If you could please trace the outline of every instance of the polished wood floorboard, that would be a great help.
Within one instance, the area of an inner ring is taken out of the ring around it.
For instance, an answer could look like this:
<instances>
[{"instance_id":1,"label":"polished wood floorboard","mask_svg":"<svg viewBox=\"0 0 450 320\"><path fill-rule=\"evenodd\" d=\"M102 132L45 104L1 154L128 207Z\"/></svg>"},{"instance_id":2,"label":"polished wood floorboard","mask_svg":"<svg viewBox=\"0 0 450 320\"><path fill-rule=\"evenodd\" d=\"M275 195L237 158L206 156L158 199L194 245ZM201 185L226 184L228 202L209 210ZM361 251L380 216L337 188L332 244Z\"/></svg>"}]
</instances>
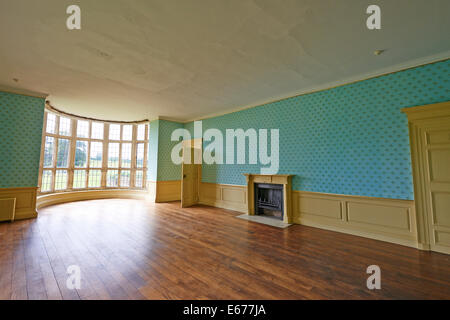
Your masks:
<instances>
[{"instance_id":1,"label":"polished wood floorboard","mask_svg":"<svg viewBox=\"0 0 450 320\"><path fill-rule=\"evenodd\" d=\"M120 200L112 199L69 203L41 209L37 219L0 224L0 299L450 299L450 256L427 252L379 241L298 225L280 229L235 218L240 213L204 206L181 209L179 203L156 204L137 200ZM368 290L366 268L373 263L381 268L381 290ZM78 265L81 270L81 289L71 290L66 287L67 269L71 265Z\"/></svg>"}]
</instances>

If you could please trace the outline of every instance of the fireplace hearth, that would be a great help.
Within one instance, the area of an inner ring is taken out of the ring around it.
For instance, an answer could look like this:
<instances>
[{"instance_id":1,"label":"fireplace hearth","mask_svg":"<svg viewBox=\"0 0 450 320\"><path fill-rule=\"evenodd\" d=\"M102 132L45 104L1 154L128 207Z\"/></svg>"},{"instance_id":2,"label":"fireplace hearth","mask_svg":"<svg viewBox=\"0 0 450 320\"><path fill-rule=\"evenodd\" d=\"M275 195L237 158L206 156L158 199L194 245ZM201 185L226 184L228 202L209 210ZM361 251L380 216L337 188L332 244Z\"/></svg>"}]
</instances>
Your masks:
<instances>
[{"instance_id":1,"label":"fireplace hearth","mask_svg":"<svg viewBox=\"0 0 450 320\"><path fill-rule=\"evenodd\" d=\"M259 183L254 183L255 207L255 215L262 215L277 218L283 220L283 185L279 184Z\"/></svg>"}]
</instances>

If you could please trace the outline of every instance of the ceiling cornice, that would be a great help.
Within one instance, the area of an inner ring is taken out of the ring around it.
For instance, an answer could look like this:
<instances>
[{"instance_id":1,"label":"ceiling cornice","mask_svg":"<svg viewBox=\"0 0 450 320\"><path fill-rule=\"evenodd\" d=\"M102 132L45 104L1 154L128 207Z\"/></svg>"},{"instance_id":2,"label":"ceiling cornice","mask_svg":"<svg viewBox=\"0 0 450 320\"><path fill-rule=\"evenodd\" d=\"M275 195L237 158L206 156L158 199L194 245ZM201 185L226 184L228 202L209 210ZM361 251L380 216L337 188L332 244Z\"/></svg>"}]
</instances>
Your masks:
<instances>
[{"instance_id":1,"label":"ceiling cornice","mask_svg":"<svg viewBox=\"0 0 450 320\"><path fill-rule=\"evenodd\" d=\"M44 98L44 99L50 94L37 92L34 91L21 88L16 88L0 84L0 91L8 93L17 94L25 96L27 96L39 98Z\"/></svg>"}]
</instances>

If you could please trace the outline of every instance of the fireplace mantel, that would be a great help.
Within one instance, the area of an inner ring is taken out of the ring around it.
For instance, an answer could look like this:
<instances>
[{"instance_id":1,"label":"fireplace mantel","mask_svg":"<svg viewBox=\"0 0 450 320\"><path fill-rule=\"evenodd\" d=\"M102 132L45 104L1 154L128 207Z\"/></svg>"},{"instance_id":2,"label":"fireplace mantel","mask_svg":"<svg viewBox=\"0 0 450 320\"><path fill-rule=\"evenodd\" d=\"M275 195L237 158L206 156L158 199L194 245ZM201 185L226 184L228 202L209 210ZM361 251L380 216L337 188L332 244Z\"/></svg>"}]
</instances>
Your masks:
<instances>
[{"instance_id":1,"label":"fireplace mantel","mask_svg":"<svg viewBox=\"0 0 450 320\"><path fill-rule=\"evenodd\" d=\"M247 180L248 212L249 215L255 215L254 200L254 183L261 183L278 184L283 185L283 206L284 204L283 222L288 223L292 223L292 195L291 197L292 189L292 176L294 175L278 174L274 175L256 174L245 173L246 179Z\"/></svg>"}]
</instances>

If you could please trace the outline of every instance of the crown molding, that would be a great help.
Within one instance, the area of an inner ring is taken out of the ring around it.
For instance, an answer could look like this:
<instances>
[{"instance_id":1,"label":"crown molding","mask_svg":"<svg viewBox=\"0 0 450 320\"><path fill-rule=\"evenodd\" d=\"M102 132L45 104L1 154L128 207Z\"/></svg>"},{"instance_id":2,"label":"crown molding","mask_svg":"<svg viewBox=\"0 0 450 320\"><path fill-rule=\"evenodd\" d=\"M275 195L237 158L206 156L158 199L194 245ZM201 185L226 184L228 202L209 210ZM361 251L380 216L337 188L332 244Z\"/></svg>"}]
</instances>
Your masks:
<instances>
[{"instance_id":1,"label":"crown molding","mask_svg":"<svg viewBox=\"0 0 450 320\"><path fill-rule=\"evenodd\" d=\"M5 85L1 85L0 83L0 91L3 92L15 94L19 94L20 95L33 97L37 98L41 98L45 99L50 94L37 92L34 91L21 88L16 88Z\"/></svg>"},{"instance_id":2,"label":"crown molding","mask_svg":"<svg viewBox=\"0 0 450 320\"><path fill-rule=\"evenodd\" d=\"M382 69L337 81L309 87L292 93L273 97L268 99L257 101L253 103L238 107L222 112L216 112L193 118L186 120L173 119L173 118L161 116L144 121L162 120L185 124L186 123L217 117L257 107L295 97L327 90L367 80L415 68L426 65L444 61L450 59L450 50L442 53L417 59L412 60ZM0 84L0 91L10 93L39 98L47 98L50 94L33 91L21 88L16 88L9 86Z\"/></svg>"},{"instance_id":3,"label":"crown molding","mask_svg":"<svg viewBox=\"0 0 450 320\"><path fill-rule=\"evenodd\" d=\"M45 104L45 106L46 110L50 111L59 115L60 115L78 120L83 119L83 120L94 121L102 122L107 123L129 124L139 124L147 123L151 122L147 119L132 121L122 121L110 120L94 118L81 116L63 111L62 111L55 107L51 105L51 103L48 99Z\"/></svg>"}]
</instances>

